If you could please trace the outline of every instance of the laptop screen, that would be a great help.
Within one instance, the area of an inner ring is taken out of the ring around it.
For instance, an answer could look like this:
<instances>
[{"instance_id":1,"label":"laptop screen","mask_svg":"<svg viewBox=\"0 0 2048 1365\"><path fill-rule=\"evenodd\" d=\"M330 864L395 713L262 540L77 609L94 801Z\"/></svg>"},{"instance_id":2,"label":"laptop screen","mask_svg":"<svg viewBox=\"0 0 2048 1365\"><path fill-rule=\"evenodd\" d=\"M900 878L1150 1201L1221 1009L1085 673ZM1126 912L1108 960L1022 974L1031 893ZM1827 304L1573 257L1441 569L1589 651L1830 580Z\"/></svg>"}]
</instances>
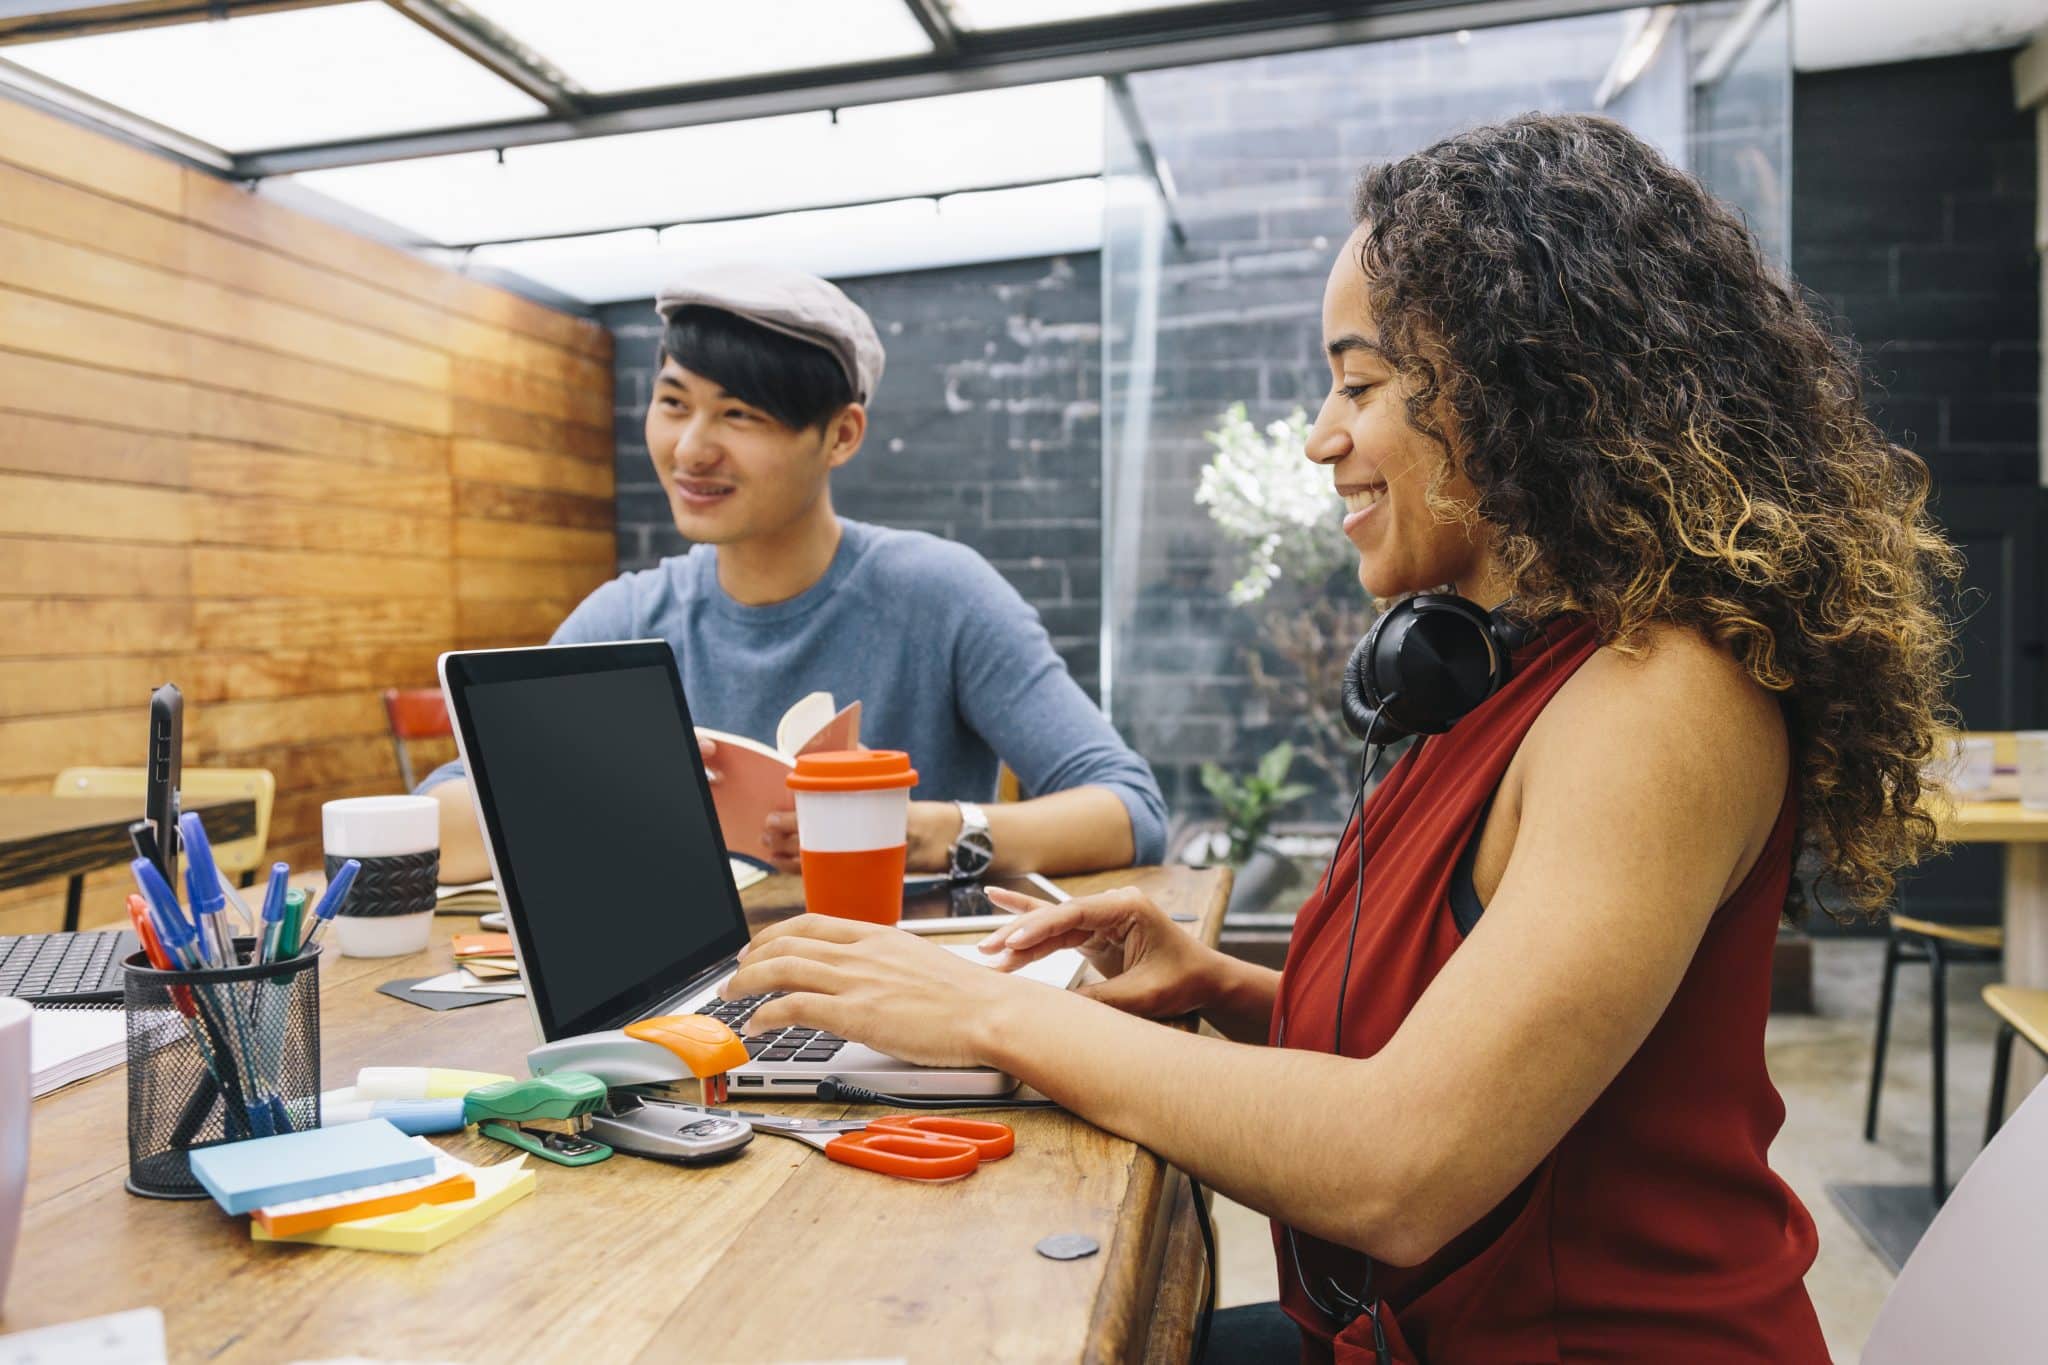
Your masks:
<instances>
[{"instance_id":1,"label":"laptop screen","mask_svg":"<svg viewBox=\"0 0 2048 1365\"><path fill-rule=\"evenodd\" d=\"M631 643L448 654L442 659L443 677L492 849L534 1012L545 1039L619 1027L668 998L745 944L748 935L672 655L664 642Z\"/></svg>"}]
</instances>

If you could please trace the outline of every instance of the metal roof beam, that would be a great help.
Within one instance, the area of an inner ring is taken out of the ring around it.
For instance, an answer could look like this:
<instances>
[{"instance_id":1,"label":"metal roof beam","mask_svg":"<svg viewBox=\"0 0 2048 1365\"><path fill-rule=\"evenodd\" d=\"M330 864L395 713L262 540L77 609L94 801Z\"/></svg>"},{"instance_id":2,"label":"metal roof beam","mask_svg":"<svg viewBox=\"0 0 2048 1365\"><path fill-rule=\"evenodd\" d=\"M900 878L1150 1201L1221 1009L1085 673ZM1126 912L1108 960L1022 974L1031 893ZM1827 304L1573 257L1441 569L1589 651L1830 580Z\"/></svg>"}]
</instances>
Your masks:
<instances>
[{"instance_id":1,"label":"metal roof beam","mask_svg":"<svg viewBox=\"0 0 2048 1365\"><path fill-rule=\"evenodd\" d=\"M390 7L544 105L555 118L574 118L584 110L569 79L544 59L464 7L446 5L434 0L385 0Z\"/></svg>"},{"instance_id":2,"label":"metal roof beam","mask_svg":"<svg viewBox=\"0 0 2048 1365\"><path fill-rule=\"evenodd\" d=\"M958 48L959 34L944 0L901 0L932 43L935 53L941 56L951 56Z\"/></svg>"},{"instance_id":3,"label":"metal roof beam","mask_svg":"<svg viewBox=\"0 0 2048 1365\"><path fill-rule=\"evenodd\" d=\"M1491 27L1630 8L1626 0L1384 0L1352 5L1309 4L1294 0L1210 6L1222 18L1202 26L1199 9L1156 12L1179 20L1179 29L1133 23L1137 16L989 35L963 33L952 57L926 56L818 72L811 71L608 97L590 96L583 114L263 151L236 157L235 174L253 177L748 119L1087 77L1107 76L1466 29Z\"/></svg>"}]
</instances>

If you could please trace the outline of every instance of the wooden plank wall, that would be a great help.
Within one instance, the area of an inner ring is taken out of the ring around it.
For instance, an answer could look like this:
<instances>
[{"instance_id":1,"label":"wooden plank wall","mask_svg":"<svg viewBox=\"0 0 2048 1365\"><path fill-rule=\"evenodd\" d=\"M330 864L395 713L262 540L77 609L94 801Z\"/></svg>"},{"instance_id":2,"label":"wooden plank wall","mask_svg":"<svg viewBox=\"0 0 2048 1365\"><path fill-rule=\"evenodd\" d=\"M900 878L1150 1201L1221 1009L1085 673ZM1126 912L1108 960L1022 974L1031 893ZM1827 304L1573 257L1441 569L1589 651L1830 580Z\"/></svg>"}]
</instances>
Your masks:
<instances>
[{"instance_id":1,"label":"wooden plank wall","mask_svg":"<svg viewBox=\"0 0 2048 1365\"><path fill-rule=\"evenodd\" d=\"M63 766L140 764L151 687L175 680L187 697L186 766L267 766L279 782L270 849L299 867L317 862L322 801L398 789L379 694L385 686L433 686L435 655L448 648L536 642L614 568L610 339L600 327L464 278L157 156L0 97L0 792L45 792ZM0 933L55 927L61 912L60 886L0 893ZM119 875L91 880L86 922L120 918Z\"/></svg>"}]
</instances>

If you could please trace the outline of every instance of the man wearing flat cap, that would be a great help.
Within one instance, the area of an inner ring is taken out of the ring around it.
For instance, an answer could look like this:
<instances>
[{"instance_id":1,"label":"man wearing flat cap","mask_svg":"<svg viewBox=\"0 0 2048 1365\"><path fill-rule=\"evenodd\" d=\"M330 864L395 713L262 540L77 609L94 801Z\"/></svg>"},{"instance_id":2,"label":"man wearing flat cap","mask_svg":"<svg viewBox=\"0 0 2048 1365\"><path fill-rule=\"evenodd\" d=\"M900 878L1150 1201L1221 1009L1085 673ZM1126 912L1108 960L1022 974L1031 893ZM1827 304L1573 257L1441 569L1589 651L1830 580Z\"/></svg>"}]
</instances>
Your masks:
<instances>
[{"instance_id":1,"label":"man wearing flat cap","mask_svg":"<svg viewBox=\"0 0 2048 1365\"><path fill-rule=\"evenodd\" d=\"M833 511L829 474L860 452L885 356L871 319L836 286L803 272L753 264L699 269L661 290L656 305L666 325L645 430L653 466L690 552L608 582L577 607L551 637L555 645L663 637L673 647L693 715L703 725L771 743L782 711L814 689L862 703L862 740L910 753L921 777L910 808L909 869L953 873L1072 872L1158 861L1165 849L1164 804L1155 779L1066 672L1033 608L974 550L933 536L841 519ZM442 879L461 882L489 875L465 775L457 762L436 771L420 786L442 802ZM731 849L793 870L797 856L794 812L776 813L753 846ZM985 808L1006 762L1032 799ZM717 747L706 742L706 762L716 777Z\"/></svg>"}]
</instances>

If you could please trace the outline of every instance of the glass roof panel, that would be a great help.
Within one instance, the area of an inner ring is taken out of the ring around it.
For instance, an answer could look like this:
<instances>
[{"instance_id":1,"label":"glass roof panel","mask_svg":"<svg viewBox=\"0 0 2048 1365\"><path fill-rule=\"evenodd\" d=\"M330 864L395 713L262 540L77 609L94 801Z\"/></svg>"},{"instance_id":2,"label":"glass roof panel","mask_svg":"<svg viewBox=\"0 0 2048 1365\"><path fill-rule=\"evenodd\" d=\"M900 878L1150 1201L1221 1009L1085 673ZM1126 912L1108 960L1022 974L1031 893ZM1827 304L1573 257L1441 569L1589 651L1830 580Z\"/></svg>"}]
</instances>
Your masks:
<instances>
[{"instance_id":1,"label":"glass roof panel","mask_svg":"<svg viewBox=\"0 0 2048 1365\"><path fill-rule=\"evenodd\" d=\"M720 80L774 72L823 68L931 52L931 42L901 0L776 0L772 3L703 3L682 7L670 0L467 0L468 7L554 64L573 81L590 92L610 92Z\"/></svg>"},{"instance_id":2,"label":"glass roof panel","mask_svg":"<svg viewBox=\"0 0 2048 1365\"><path fill-rule=\"evenodd\" d=\"M999 191L924 198L672 228L662 232L634 231L486 246L467 254L472 264L507 270L593 304L653 296L667 277L689 266L728 261L770 260L834 278L1092 250L1100 247L1103 217L1103 183L1092 179Z\"/></svg>"},{"instance_id":3,"label":"glass roof panel","mask_svg":"<svg viewBox=\"0 0 2048 1365\"><path fill-rule=\"evenodd\" d=\"M961 29L1004 29L1101 18L1150 10L1188 7L1191 0L951 0L951 13Z\"/></svg>"},{"instance_id":4,"label":"glass roof panel","mask_svg":"<svg viewBox=\"0 0 2048 1365\"><path fill-rule=\"evenodd\" d=\"M502 165L494 153L473 153L305 173L293 178L308 187L443 244L512 240L653 226L1089 176L1101 172L1102 84L1093 79L844 109L836 125L822 112L505 149Z\"/></svg>"},{"instance_id":5,"label":"glass roof panel","mask_svg":"<svg viewBox=\"0 0 2048 1365\"><path fill-rule=\"evenodd\" d=\"M546 112L541 104L382 3L354 3L102 33L5 47L4 58L101 100L233 153L531 116Z\"/></svg>"}]
</instances>

